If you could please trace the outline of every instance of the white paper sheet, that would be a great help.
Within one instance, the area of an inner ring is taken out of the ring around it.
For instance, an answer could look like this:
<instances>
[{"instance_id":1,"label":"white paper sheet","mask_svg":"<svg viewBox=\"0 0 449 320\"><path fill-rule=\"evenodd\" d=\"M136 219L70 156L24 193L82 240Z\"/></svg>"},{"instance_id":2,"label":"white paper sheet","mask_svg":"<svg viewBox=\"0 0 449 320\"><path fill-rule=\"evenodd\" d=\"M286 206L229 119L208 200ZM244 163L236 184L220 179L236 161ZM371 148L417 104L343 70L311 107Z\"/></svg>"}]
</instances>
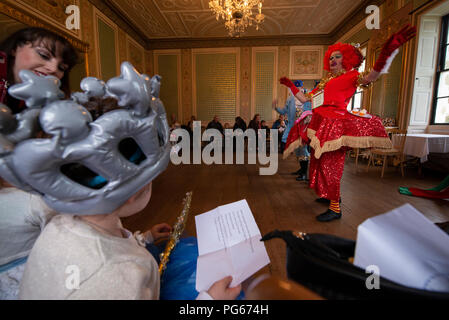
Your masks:
<instances>
[{"instance_id":1,"label":"white paper sheet","mask_svg":"<svg viewBox=\"0 0 449 320\"><path fill-rule=\"evenodd\" d=\"M359 225L354 264L364 269L371 264L379 268L380 276L406 286L425 290L449 292L449 236L408 203L387 213L369 219Z\"/></svg>"},{"instance_id":2,"label":"white paper sheet","mask_svg":"<svg viewBox=\"0 0 449 320\"><path fill-rule=\"evenodd\" d=\"M197 292L208 290L213 283L227 276L231 275L233 279L231 287L238 285L270 262L264 243L260 241L261 235L251 211L246 200L243 200L225 205L195 217L198 242L199 255L197 264L196 287Z\"/></svg>"}]
</instances>

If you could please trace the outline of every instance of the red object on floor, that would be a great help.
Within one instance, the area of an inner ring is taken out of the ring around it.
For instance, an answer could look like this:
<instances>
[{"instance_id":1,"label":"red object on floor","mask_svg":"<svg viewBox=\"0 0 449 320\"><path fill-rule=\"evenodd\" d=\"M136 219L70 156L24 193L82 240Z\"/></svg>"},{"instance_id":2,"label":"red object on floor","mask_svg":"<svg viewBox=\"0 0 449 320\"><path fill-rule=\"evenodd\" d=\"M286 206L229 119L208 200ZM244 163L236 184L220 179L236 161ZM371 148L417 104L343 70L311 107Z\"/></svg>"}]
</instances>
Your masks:
<instances>
[{"instance_id":1,"label":"red object on floor","mask_svg":"<svg viewBox=\"0 0 449 320\"><path fill-rule=\"evenodd\" d=\"M408 189L412 194L414 196L430 198L437 199L449 199L449 187L447 187L447 188L441 191L426 190L415 188L408 188Z\"/></svg>"}]
</instances>

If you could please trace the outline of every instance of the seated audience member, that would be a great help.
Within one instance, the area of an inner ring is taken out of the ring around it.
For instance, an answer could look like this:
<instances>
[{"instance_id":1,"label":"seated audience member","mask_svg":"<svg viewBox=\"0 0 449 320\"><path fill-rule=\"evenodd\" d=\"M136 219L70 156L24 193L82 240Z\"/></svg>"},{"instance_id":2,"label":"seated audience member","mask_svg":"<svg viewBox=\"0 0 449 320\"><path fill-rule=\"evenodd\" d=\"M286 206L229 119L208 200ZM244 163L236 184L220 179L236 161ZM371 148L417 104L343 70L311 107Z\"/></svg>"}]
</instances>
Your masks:
<instances>
[{"instance_id":1,"label":"seated audience member","mask_svg":"<svg viewBox=\"0 0 449 320\"><path fill-rule=\"evenodd\" d=\"M223 126L222 125L219 121L219 117L216 115L215 115L212 121L208 123L206 129L212 129L210 128L217 129L220 133L224 134L223 130Z\"/></svg>"},{"instance_id":2,"label":"seated audience member","mask_svg":"<svg viewBox=\"0 0 449 320\"><path fill-rule=\"evenodd\" d=\"M187 127L189 127L192 131L193 129L193 122L196 121L196 116L192 115L187 125Z\"/></svg>"},{"instance_id":3,"label":"seated audience member","mask_svg":"<svg viewBox=\"0 0 449 320\"><path fill-rule=\"evenodd\" d=\"M277 129L275 130L279 129L279 128L281 124L281 122L285 120L285 116L282 114L280 114L278 119L273 123L272 128L273 129Z\"/></svg>"},{"instance_id":4,"label":"seated audience member","mask_svg":"<svg viewBox=\"0 0 449 320\"><path fill-rule=\"evenodd\" d=\"M216 115L215 115L212 121L207 124L206 130L209 129L214 129L218 130L221 134L222 135L222 139L224 139L224 130L222 125L219 121L219 117ZM215 137L211 137L210 140L211 143ZM224 142L223 145L224 147Z\"/></svg>"},{"instance_id":5,"label":"seated audience member","mask_svg":"<svg viewBox=\"0 0 449 320\"><path fill-rule=\"evenodd\" d=\"M188 123L187 124L186 128L185 128L189 133L191 141L192 141L193 137L193 124L196 120L197 121L195 116L193 115L192 115Z\"/></svg>"},{"instance_id":6,"label":"seated audience member","mask_svg":"<svg viewBox=\"0 0 449 320\"><path fill-rule=\"evenodd\" d=\"M260 114L255 114L253 118L250 122L248 126L248 130L249 129L255 130L254 131L256 139L256 145L257 149L259 147L259 143L258 130L261 129Z\"/></svg>"},{"instance_id":7,"label":"seated audience member","mask_svg":"<svg viewBox=\"0 0 449 320\"><path fill-rule=\"evenodd\" d=\"M277 125L278 135L278 148L280 153L283 153L284 147L285 144L282 141L283 136L286 129L286 125L285 120L281 120L279 123L278 127Z\"/></svg>"},{"instance_id":8,"label":"seated audience member","mask_svg":"<svg viewBox=\"0 0 449 320\"><path fill-rule=\"evenodd\" d=\"M260 116L259 114L255 114L255 115L248 125L248 129L250 128L256 131L261 128Z\"/></svg>"},{"instance_id":9,"label":"seated audience member","mask_svg":"<svg viewBox=\"0 0 449 320\"><path fill-rule=\"evenodd\" d=\"M263 120L261 122L261 129L265 129L266 131L265 130L266 138L268 139L270 135L270 129L266 124L266 122L267 121Z\"/></svg>"},{"instance_id":10,"label":"seated audience member","mask_svg":"<svg viewBox=\"0 0 449 320\"><path fill-rule=\"evenodd\" d=\"M266 124L266 122L267 121L263 120L261 122L261 129L264 129L269 130L269 128Z\"/></svg>"},{"instance_id":11,"label":"seated audience member","mask_svg":"<svg viewBox=\"0 0 449 320\"><path fill-rule=\"evenodd\" d=\"M240 129L244 132L246 131L247 127L247 126L244 120L239 116L235 118L235 123L233 129L233 130Z\"/></svg>"}]
</instances>

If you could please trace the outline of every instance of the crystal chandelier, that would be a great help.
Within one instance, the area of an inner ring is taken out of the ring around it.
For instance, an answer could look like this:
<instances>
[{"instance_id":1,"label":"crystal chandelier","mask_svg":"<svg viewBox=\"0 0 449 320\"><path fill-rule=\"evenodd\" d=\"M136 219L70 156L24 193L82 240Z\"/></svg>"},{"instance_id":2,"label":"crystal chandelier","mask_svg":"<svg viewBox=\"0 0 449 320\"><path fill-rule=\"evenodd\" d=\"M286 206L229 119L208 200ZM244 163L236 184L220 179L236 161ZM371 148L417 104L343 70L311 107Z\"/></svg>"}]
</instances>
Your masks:
<instances>
[{"instance_id":1,"label":"crystal chandelier","mask_svg":"<svg viewBox=\"0 0 449 320\"><path fill-rule=\"evenodd\" d=\"M259 28L259 24L263 22L264 16L261 11L262 9L262 4L263 0L211 0L209 3L209 8L213 11L216 16L217 22L220 17L225 20L225 26L227 29L230 36L239 37L241 33L245 32L246 28L254 23L257 31ZM258 6L258 13L253 17L253 6Z\"/></svg>"}]
</instances>

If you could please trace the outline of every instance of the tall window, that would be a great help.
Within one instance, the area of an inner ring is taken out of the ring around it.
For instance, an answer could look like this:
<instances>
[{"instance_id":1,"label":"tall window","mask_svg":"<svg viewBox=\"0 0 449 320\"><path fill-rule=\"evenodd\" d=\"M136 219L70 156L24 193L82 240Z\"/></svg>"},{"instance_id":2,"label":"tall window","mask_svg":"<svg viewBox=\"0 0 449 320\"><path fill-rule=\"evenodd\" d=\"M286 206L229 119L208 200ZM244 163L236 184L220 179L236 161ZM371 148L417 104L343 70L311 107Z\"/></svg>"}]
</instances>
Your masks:
<instances>
[{"instance_id":1,"label":"tall window","mask_svg":"<svg viewBox=\"0 0 449 320\"><path fill-rule=\"evenodd\" d=\"M432 124L449 124L449 15L445 15L442 20L442 27L438 65L436 75L436 81L432 113Z\"/></svg>"},{"instance_id":2,"label":"tall window","mask_svg":"<svg viewBox=\"0 0 449 320\"><path fill-rule=\"evenodd\" d=\"M363 109L364 107L362 106L363 90L359 88L358 87L354 95L350 101L347 107L348 111L355 109ZM361 73L365 71L366 60L365 59L357 70ZM360 50L365 58L366 56L366 47L360 49Z\"/></svg>"}]
</instances>

